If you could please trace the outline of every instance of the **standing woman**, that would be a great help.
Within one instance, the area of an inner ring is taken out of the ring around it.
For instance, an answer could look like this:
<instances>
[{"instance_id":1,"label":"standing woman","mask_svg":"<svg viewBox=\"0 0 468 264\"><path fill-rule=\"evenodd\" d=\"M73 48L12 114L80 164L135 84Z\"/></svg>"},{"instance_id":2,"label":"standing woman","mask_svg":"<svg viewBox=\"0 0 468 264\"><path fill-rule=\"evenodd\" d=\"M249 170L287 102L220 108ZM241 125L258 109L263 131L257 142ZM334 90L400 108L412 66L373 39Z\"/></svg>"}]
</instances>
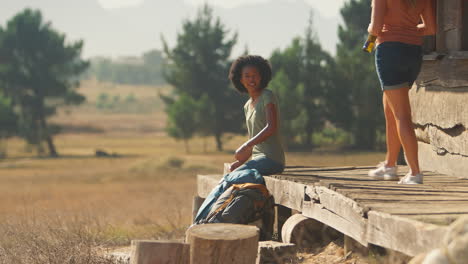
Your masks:
<instances>
[{"instance_id":1,"label":"standing woman","mask_svg":"<svg viewBox=\"0 0 468 264\"><path fill-rule=\"evenodd\" d=\"M418 147L411 116L411 110L408 93L420 71L422 63L422 47L424 35L434 35L436 31L435 9L433 5L433 0L372 0L372 14L368 32L372 35L377 36L377 45L375 57L377 71L383 92L383 103L386 122L386 137L387 149L386 160L379 165L376 169L369 171L369 176L377 179L390 180L398 180L396 162L401 146L403 147L410 170L398 183L403 184L423 184L423 175L420 170L418 159Z\"/></svg>"}]
</instances>

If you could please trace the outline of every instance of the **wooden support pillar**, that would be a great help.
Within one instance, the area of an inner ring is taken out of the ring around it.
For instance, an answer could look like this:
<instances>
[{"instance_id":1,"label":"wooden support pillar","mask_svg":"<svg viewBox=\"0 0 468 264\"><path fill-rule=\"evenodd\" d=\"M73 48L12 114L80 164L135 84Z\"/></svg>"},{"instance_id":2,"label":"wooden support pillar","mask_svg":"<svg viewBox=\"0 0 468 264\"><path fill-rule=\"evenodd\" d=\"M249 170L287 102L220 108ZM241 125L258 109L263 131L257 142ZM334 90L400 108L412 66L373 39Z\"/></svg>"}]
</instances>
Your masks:
<instances>
[{"instance_id":1,"label":"wooden support pillar","mask_svg":"<svg viewBox=\"0 0 468 264\"><path fill-rule=\"evenodd\" d=\"M235 264L239 263L248 264L255 264L259 242L259 229L255 226L231 224L204 224L191 227L187 232L186 242L190 244L190 264L215 264L219 263L228 264Z\"/></svg>"},{"instance_id":2,"label":"wooden support pillar","mask_svg":"<svg viewBox=\"0 0 468 264\"><path fill-rule=\"evenodd\" d=\"M281 240L281 238L282 228L287 219L292 215L292 212L290 208L281 205L277 205L276 207L275 205L275 216L276 214L275 221L275 228L279 238L277 239Z\"/></svg>"},{"instance_id":3,"label":"wooden support pillar","mask_svg":"<svg viewBox=\"0 0 468 264\"><path fill-rule=\"evenodd\" d=\"M130 263L133 264L189 264L189 245L184 243L178 242L163 241L143 240L133 240L131 243L131 252Z\"/></svg>"}]
</instances>

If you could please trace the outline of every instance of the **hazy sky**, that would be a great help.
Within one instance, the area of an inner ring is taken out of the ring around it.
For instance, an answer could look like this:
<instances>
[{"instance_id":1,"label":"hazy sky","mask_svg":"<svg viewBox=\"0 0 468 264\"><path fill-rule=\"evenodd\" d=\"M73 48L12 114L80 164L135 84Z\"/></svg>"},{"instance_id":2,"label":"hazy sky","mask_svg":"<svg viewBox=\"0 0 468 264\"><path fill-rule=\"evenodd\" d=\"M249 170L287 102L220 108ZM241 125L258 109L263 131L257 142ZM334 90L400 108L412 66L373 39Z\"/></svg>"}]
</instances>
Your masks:
<instances>
[{"instance_id":1,"label":"hazy sky","mask_svg":"<svg viewBox=\"0 0 468 264\"><path fill-rule=\"evenodd\" d=\"M345 0L305 0L307 3L316 9L322 14L326 16L338 16L339 12L339 8L344 4ZM195 4L202 4L206 2L223 7L228 8L236 7L253 3L268 2L268 0L207 0L209 1L203 0L184 0L188 3ZM111 0L114 2L129 2L132 0ZM108 0L106 1L112 1Z\"/></svg>"},{"instance_id":2,"label":"hazy sky","mask_svg":"<svg viewBox=\"0 0 468 264\"><path fill-rule=\"evenodd\" d=\"M325 16L338 16L339 10L345 0L306 0L307 3L316 9ZM184 1L193 5L199 5L207 2L213 5L219 6L225 8L231 8L250 4L255 3L266 2L269 0L184 0ZM107 8L118 8L141 5L145 0L98 0L102 7Z\"/></svg>"},{"instance_id":3,"label":"hazy sky","mask_svg":"<svg viewBox=\"0 0 468 264\"><path fill-rule=\"evenodd\" d=\"M87 58L95 56L139 56L144 52L154 49L162 49L161 35L167 41L170 47L175 46L177 35L181 31L183 20L194 18L199 6L207 2L214 7L214 15L221 18L221 21L229 31L238 33L238 41L231 56L238 56L248 47L249 52L267 57L271 55L274 49L282 49L289 46L294 37L303 35L308 23L310 11L314 10L313 16L314 20L313 27L324 49L334 54L337 41L337 28L342 19L338 11L346 0L0 0L2 4L0 11L0 26L5 26L6 21L12 18L15 14L27 7L41 10L46 21L50 21L55 29L66 34L68 40L83 39L84 43L83 55Z\"/></svg>"}]
</instances>

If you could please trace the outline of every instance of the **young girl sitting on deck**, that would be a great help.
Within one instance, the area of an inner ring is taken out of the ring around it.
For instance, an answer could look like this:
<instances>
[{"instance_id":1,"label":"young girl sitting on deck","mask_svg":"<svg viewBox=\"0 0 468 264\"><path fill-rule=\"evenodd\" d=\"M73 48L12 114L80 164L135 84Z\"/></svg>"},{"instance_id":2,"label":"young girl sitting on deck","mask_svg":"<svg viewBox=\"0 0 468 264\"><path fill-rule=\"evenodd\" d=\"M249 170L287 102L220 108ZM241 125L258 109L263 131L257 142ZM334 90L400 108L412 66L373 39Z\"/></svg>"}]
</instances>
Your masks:
<instances>
[{"instance_id":1,"label":"young girl sitting on deck","mask_svg":"<svg viewBox=\"0 0 468 264\"><path fill-rule=\"evenodd\" d=\"M280 114L278 102L273 92L266 88L272 77L272 71L269 62L260 56L248 55L240 57L232 64L229 75L229 78L237 90L242 93L247 93L251 97L244 106L244 109L249 139L236 150L235 155L236 161L230 164L230 171L248 169L257 169L261 175L268 175L280 173L284 170L285 160L283 145L280 133ZM252 156L251 160L246 163L245 162Z\"/></svg>"}]
</instances>

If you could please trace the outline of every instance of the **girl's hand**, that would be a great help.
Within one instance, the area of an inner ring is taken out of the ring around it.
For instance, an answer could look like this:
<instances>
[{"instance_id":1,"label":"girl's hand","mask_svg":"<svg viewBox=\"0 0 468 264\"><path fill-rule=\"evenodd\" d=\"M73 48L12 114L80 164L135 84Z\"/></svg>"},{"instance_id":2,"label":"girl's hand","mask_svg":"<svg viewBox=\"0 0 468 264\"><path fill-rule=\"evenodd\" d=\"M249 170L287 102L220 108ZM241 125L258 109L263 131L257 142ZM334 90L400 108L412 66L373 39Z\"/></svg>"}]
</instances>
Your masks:
<instances>
[{"instance_id":1,"label":"girl's hand","mask_svg":"<svg viewBox=\"0 0 468 264\"><path fill-rule=\"evenodd\" d=\"M235 159L243 163L249 159L252 154L253 146L251 147L246 144L243 144L236 150L235 155Z\"/></svg>"},{"instance_id":2,"label":"girl's hand","mask_svg":"<svg viewBox=\"0 0 468 264\"><path fill-rule=\"evenodd\" d=\"M233 171L242 165L243 163L237 160L236 161L230 164L229 171L231 172Z\"/></svg>"}]
</instances>

